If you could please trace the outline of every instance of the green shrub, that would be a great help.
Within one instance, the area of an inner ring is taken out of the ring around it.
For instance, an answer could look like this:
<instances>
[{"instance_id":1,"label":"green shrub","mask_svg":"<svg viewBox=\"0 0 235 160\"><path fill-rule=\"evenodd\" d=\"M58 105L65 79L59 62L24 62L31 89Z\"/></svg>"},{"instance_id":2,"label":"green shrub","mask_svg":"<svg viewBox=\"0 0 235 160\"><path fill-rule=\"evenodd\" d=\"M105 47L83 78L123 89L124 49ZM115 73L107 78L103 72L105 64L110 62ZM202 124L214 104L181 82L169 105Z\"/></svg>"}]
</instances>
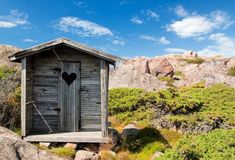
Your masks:
<instances>
[{"instance_id":1,"label":"green shrub","mask_svg":"<svg viewBox=\"0 0 235 160\"><path fill-rule=\"evenodd\" d=\"M201 58L197 57L198 58L193 58L185 59L186 62L190 64L202 64L205 60Z\"/></svg>"},{"instance_id":2,"label":"green shrub","mask_svg":"<svg viewBox=\"0 0 235 160\"><path fill-rule=\"evenodd\" d=\"M158 80L165 82L166 82L166 85L171 87L175 87L173 84L175 80L171 77L165 76L158 76L158 78L157 76Z\"/></svg>"},{"instance_id":3,"label":"green shrub","mask_svg":"<svg viewBox=\"0 0 235 160\"><path fill-rule=\"evenodd\" d=\"M142 98L145 93L143 89L139 89L123 88L119 88L115 89L111 89L109 92L109 112L111 115L116 114L121 112L132 111L136 110L141 104L142 102Z\"/></svg>"},{"instance_id":4,"label":"green shrub","mask_svg":"<svg viewBox=\"0 0 235 160\"><path fill-rule=\"evenodd\" d=\"M201 159L206 160L217 160L234 159L235 147L235 131L234 129L232 130L215 130L207 134L203 134L195 136L187 136L181 139L180 140L174 148L172 149L167 150L164 155L157 159L164 160L197 160Z\"/></svg>"},{"instance_id":5,"label":"green shrub","mask_svg":"<svg viewBox=\"0 0 235 160\"><path fill-rule=\"evenodd\" d=\"M168 119L175 122L183 122L189 124L187 125L198 123L210 123L215 121L215 119L220 119L223 123L231 125L235 125L235 89L231 87L227 86L223 84L217 84L207 88L201 88L200 86L194 87L185 87L178 90L180 96L175 99L174 98L172 103L180 103L174 107L172 111L174 114L168 116ZM181 98L185 98L185 100L178 102ZM184 112L188 110L190 112ZM180 112L177 110L180 109ZM190 101L192 102L190 105Z\"/></svg>"},{"instance_id":6,"label":"green shrub","mask_svg":"<svg viewBox=\"0 0 235 160\"><path fill-rule=\"evenodd\" d=\"M16 72L17 70L14 68L10 68L4 65L2 66L0 66L0 80L3 79L4 79L10 75Z\"/></svg>"},{"instance_id":7,"label":"green shrub","mask_svg":"<svg viewBox=\"0 0 235 160\"><path fill-rule=\"evenodd\" d=\"M137 121L141 124L139 125L148 126L153 112L152 109L154 104L156 104L156 99L154 94L151 94L147 92L142 89L128 88L117 88L115 89L111 89L109 93L109 114L111 115L115 115L116 118L121 121L125 124L129 123L132 121Z\"/></svg>"},{"instance_id":8,"label":"green shrub","mask_svg":"<svg viewBox=\"0 0 235 160\"><path fill-rule=\"evenodd\" d=\"M235 66L231 68L228 70L228 75L233 76L235 76Z\"/></svg>"}]
</instances>

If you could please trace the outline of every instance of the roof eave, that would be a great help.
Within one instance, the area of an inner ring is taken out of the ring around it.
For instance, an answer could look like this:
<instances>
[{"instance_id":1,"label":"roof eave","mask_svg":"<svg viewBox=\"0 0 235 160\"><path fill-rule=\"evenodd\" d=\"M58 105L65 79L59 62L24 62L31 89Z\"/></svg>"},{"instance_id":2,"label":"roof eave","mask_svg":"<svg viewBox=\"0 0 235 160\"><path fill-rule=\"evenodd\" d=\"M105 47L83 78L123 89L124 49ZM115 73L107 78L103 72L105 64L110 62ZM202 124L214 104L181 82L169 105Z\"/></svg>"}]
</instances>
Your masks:
<instances>
[{"instance_id":1,"label":"roof eave","mask_svg":"<svg viewBox=\"0 0 235 160\"><path fill-rule=\"evenodd\" d=\"M54 48L58 46L59 45L63 44L71 48L85 52L88 54L92 55L101 59L103 59L113 65L115 65L116 60L113 60L116 58L110 58L106 56L112 56L96 50L94 49L88 48L90 49L85 48L85 46L79 46L74 42L70 40L63 38L61 39L59 39L42 44L25 50L17 52L12 55L8 57L11 62L20 62L23 57L25 57L36 54L40 52ZM94 50L94 52L93 52L89 50ZM44 46L47 45L49 46ZM49 44L51 45L48 45Z\"/></svg>"}]
</instances>

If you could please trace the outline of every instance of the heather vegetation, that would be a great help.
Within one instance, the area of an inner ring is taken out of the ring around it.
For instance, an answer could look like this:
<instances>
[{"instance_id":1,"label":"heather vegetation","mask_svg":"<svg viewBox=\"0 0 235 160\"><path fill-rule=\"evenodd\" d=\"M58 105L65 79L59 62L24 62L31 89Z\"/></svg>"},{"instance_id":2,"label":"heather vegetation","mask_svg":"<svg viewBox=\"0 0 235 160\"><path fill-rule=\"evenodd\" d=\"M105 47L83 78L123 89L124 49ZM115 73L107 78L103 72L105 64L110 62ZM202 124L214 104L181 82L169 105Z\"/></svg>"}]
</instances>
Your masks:
<instances>
[{"instance_id":1,"label":"heather vegetation","mask_svg":"<svg viewBox=\"0 0 235 160\"><path fill-rule=\"evenodd\" d=\"M235 66L231 68L228 70L228 75L233 76L235 76Z\"/></svg>"},{"instance_id":2,"label":"heather vegetation","mask_svg":"<svg viewBox=\"0 0 235 160\"><path fill-rule=\"evenodd\" d=\"M220 119L225 124L234 125L235 109L235 89L227 86L223 84L217 84L207 88L205 88L203 82L193 86L185 87L178 89L172 88L164 90L157 92L147 92L141 89L120 88L116 89L111 89L109 99L110 114L113 115L124 123L128 123L131 121L137 121L147 126L150 121L154 115L153 109L163 104L168 111L167 119L174 121L184 122L191 123L196 123L209 122L215 119Z\"/></svg>"},{"instance_id":3,"label":"heather vegetation","mask_svg":"<svg viewBox=\"0 0 235 160\"><path fill-rule=\"evenodd\" d=\"M123 145L123 149L126 154L121 155L127 157L134 159L148 159L157 151L166 152L163 158L170 159L209 159L212 157L225 158L229 159L234 151L234 142L231 142L231 136L234 135L234 130L228 130L234 127L235 118L235 89L223 84L216 84L209 87L205 87L203 82L192 86L177 88L171 88L164 90L153 92L148 92L142 89L120 88L112 89L110 90L109 103L110 116L117 121L114 127L118 127L117 122L120 122L120 126L123 126L133 121L136 121L143 128L139 134L124 140ZM174 137L175 132L156 128L154 124L156 118L157 112L164 108L165 113L162 118L173 125L177 124L175 128L185 132L186 136L177 142L181 135ZM221 155L215 147L211 147L216 140L216 146L221 146ZM195 131L195 128L205 128L209 126L207 130L199 129ZM185 130L181 130L180 126L184 126ZM213 131L219 128L224 128L217 131ZM228 137L223 140L222 137ZM225 141L229 141L230 145ZM193 142L193 146L189 145ZM208 140L210 143L206 144ZM168 149L172 147L174 149Z\"/></svg>"},{"instance_id":4,"label":"heather vegetation","mask_svg":"<svg viewBox=\"0 0 235 160\"><path fill-rule=\"evenodd\" d=\"M190 64L202 64L205 60L199 57L195 57L197 58L193 58L185 59L186 62Z\"/></svg>"},{"instance_id":5,"label":"heather vegetation","mask_svg":"<svg viewBox=\"0 0 235 160\"><path fill-rule=\"evenodd\" d=\"M235 152L235 138L234 140L235 135L235 131L234 129L230 130L226 130L218 129L206 134L195 135L185 136L184 138L180 139L176 146L171 149L165 151L165 154L161 157L158 159L163 160L197 160L201 159L206 160L231 160L235 158L234 156Z\"/></svg>"},{"instance_id":6,"label":"heather vegetation","mask_svg":"<svg viewBox=\"0 0 235 160\"><path fill-rule=\"evenodd\" d=\"M15 129L20 127L20 86L19 88L20 77L17 71L17 69L6 67L8 66L0 66L0 125L11 129Z\"/></svg>"}]
</instances>

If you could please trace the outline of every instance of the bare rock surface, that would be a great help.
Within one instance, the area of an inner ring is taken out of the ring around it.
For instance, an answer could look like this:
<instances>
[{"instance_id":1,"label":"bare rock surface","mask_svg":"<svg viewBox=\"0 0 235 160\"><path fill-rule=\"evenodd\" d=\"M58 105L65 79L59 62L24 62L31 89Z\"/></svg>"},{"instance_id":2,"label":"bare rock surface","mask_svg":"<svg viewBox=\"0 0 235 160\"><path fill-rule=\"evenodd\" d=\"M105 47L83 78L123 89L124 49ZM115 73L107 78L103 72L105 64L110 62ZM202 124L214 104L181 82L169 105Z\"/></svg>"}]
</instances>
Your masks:
<instances>
[{"instance_id":1,"label":"bare rock surface","mask_svg":"<svg viewBox=\"0 0 235 160\"><path fill-rule=\"evenodd\" d=\"M159 90L164 89L169 87L164 81L160 81L157 77L155 73L160 70L164 73L170 73L174 70L174 73L182 74L179 76L177 76L177 80L174 81L173 86L179 87L196 84L200 82L205 82L206 86L212 85L216 83L223 83L233 87L235 87L235 77L229 76L228 73L228 69L235 66L235 57L230 58L216 57L201 57L205 61L201 64L191 64L186 61L185 55L163 55L165 56L151 58L143 57L139 57L131 59L124 61L118 66L110 72L110 88L128 87L129 88L142 88L146 90ZM191 58L194 58L196 53L193 53Z\"/></svg>"},{"instance_id":2,"label":"bare rock surface","mask_svg":"<svg viewBox=\"0 0 235 160\"><path fill-rule=\"evenodd\" d=\"M94 152L83 150L78 150L76 153L76 155L75 160L101 160L101 157L97 154Z\"/></svg>"},{"instance_id":3,"label":"bare rock surface","mask_svg":"<svg viewBox=\"0 0 235 160\"><path fill-rule=\"evenodd\" d=\"M68 148L71 149L76 150L77 146L77 144L75 143L66 143L64 146L64 148Z\"/></svg>"},{"instance_id":4,"label":"bare rock surface","mask_svg":"<svg viewBox=\"0 0 235 160\"><path fill-rule=\"evenodd\" d=\"M61 158L50 153L44 150L39 150L36 146L32 145L32 144L20 139L20 137L13 132L9 130L4 127L0 127L0 159L5 160L46 160L50 159L51 160L66 160L66 158Z\"/></svg>"},{"instance_id":5,"label":"bare rock surface","mask_svg":"<svg viewBox=\"0 0 235 160\"><path fill-rule=\"evenodd\" d=\"M132 59L125 61L118 66L110 72L110 78L109 87L112 88L124 87L135 88L143 88L148 90L161 89L166 88L168 87L164 84L153 75L146 73L146 63L149 58L144 57L140 57L138 58Z\"/></svg>"},{"instance_id":6,"label":"bare rock surface","mask_svg":"<svg viewBox=\"0 0 235 160\"><path fill-rule=\"evenodd\" d=\"M0 45L0 58L1 56L0 61L0 65L5 65L10 67L17 66L19 67L19 64L15 63L11 63L8 58L8 56L9 56L18 51L20 51L20 49L16 47L8 45Z\"/></svg>"},{"instance_id":7,"label":"bare rock surface","mask_svg":"<svg viewBox=\"0 0 235 160\"><path fill-rule=\"evenodd\" d=\"M126 137L130 136L134 136L138 134L140 130L138 126L137 127L136 123L131 123L127 125L123 128L123 131L121 135L121 137L125 138Z\"/></svg>"}]
</instances>

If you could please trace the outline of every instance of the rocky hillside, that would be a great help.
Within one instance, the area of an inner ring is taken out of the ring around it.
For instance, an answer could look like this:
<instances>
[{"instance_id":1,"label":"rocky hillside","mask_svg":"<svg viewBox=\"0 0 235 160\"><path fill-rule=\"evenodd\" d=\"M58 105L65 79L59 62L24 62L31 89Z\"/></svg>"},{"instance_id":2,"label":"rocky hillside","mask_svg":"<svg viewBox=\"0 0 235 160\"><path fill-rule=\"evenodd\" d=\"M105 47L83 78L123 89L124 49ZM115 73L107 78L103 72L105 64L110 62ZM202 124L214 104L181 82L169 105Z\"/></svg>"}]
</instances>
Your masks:
<instances>
[{"instance_id":1,"label":"rocky hillside","mask_svg":"<svg viewBox=\"0 0 235 160\"><path fill-rule=\"evenodd\" d=\"M20 50L19 48L13 46L7 45L0 45L0 58L1 56L0 61L0 65L5 65L11 67L17 65L16 63L11 63L8 58L8 56Z\"/></svg>"},{"instance_id":2,"label":"rocky hillside","mask_svg":"<svg viewBox=\"0 0 235 160\"><path fill-rule=\"evenodd\" d=\"M235 57L230 58L216 57L198 57L196 53L191 52L180 55L166 55L159 57L151 58L143 57L139 57L131 59L124 61L114 69L111 71L110 80L110 88L124 87L135 88L142 88L148 90L157 90L167 88L170 86L174 86L178 87L190 85L198 83L204 81L207 86L217 83L224 83L231 86L235 87L235 77L228 75L228 70L235 66Z\"/></svg>"}]
</instances>

